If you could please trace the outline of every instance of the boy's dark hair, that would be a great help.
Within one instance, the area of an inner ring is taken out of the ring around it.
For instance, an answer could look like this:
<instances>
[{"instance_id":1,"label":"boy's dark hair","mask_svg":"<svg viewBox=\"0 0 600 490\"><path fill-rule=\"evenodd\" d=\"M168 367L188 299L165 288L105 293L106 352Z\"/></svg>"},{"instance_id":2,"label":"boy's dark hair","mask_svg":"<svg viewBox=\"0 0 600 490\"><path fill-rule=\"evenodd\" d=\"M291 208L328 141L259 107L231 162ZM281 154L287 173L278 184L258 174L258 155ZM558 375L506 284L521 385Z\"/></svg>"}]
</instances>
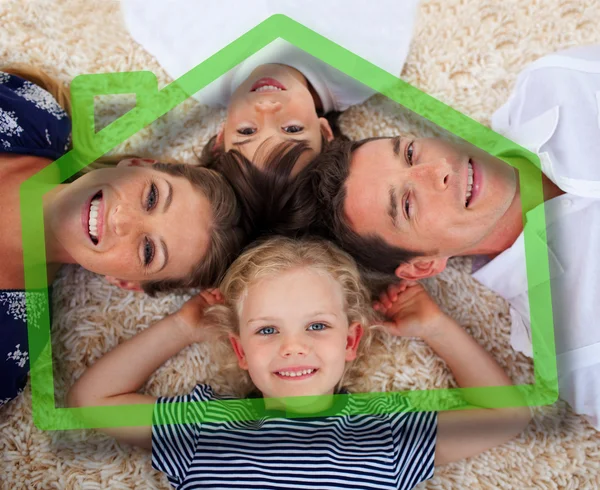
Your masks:
<instances>
[{"instance_id":1,"label":"boy's dark hair","mask_svg":"<svg viewBox=\"0 0 600 490\"><path fill-rule=\"evenodd\" d=\"M225 153L223 144L217 146L217 134L214 134L205 145L200 153L198 165L209 168L213 168ZM343 113L335 111L333 111L323 115L318 112L317 116L326 118L331 128L334 137L334 141L338 140L343 141L350 141L340 130L338 122L339 116ZM330 144L327 140L322 134L321 151L325 151Z\"/></svg>"},{"instance_id":2,"label":"boy's dark hair","mask_svg":"<svg viewBox=\"0 0 600 490\"><path fill-rule=\"evenodd\" d=\"M293 177L292 172L299 160L311 148L304 142L285 141L274 148L265 157L266 163L262 169L257 168L253 163L236 150L231 150L223 154L211 167L220 173L229 182L235 193L242 210L242 228L250 241L269 235L281 235L291 237L305 236L313 230L317 205L310 194L298 191L307 176L311 163Z\"/></svg>"}]
</instances>

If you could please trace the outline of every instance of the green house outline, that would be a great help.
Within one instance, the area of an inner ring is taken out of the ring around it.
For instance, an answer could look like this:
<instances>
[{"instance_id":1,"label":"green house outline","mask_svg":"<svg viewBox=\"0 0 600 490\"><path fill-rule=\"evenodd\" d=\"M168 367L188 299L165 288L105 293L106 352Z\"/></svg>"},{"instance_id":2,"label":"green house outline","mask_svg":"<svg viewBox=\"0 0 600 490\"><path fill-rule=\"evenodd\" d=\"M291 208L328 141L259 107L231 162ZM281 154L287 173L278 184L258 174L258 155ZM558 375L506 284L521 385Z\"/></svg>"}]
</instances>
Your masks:
<instances>
[{"instance_id":1,"label":"green house outline","mask_svg":"<svg viewBox=\"0 0 600 490\"><path fill-rule=\"evenodd\" d=\"M447 399L459 395L477 396L489 407L514 406L522 402L515 401L514 395L517 390L528 406L547 405L557 400L558 391L548 256L543 207L534 210L543 200L540 160L536 155L286 16L277 14L270 17L206 60L159 91L155 74L148 72L139 72L79 75L71 84L73 115L73 149L21 185L20 194L27 305L28 313L33 306L31 293L41 291L45 298L40 317L35 321L28 314L28 330L31 365L32 408L35 426L44 430L54 430L151 425L153 405L71 408L56 408L55 403L46 271L42 200L44 194L124 141L277 38L283 39L483 150L504 160L519 170L523 209L533 209L525 217L529 226L525 227L526 259L534 359L535 384L512 387L487 387L408 391L392 393L371 393L333 396L369 399L403 395L413 410L445 410ZM136 93L136 107L97 133L94 124L94 95ZM174 403L175 419L161 423L194 422L194 410L187 410L193 404L208 403L228 405L227 401ZM366 413L380 413L383 403L360 403L361 407L370 407ZM312 402L312 397L285 400L291 408L296 403ZM248 406L260 412L262 405L255 400L247 400ZM238 409L229 420L241 420ZM288 417L302 417L298 413L288 412Z\"/></svg>"}]
</instances>

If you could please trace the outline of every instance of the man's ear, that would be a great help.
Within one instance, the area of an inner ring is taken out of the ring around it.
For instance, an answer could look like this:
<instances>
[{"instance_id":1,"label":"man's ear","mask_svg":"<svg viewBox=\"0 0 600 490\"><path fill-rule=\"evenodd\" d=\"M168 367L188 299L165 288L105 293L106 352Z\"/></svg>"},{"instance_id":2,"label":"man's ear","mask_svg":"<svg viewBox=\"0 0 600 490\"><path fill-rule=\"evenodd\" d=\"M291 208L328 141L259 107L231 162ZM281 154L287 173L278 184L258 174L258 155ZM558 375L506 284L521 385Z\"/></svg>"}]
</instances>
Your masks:
<instances>
[{"instance_id":1,"label":"man's ear","mask_svg":"<svg viewBox=\"0 0 600 490\"><path fill-rule=\"evenodd\" d=\"M158 160L143 158L127 158L118 162L117 167L127 167L132 166L149 167L156 163L160 162Z\"/></svg>"},{"instance_id":2,"label":"man's ear","mask_svg":"<svg viewBox=\"0 0 600 490\"><path fill-rule=\"evenodd\" d=\"M239 367L244 370L248 370L248 365L242 345L239 337L233 334L229 334L229 339L238 360Z\"/></svg>"},{"instance_id":3,"label":"man's ear","mask_svg":"<svg viewBox=\"0 0 600 490\"><path fill-rule=\"evenodd\" d=\"M442 272L446 266L448 258L446 257L429 258L423 257L412 259L409 262L401 264L395 271L395 275L401 279L412 280L414 281L434 276Z\"/></svg>"},{"instance_id":4,"label":"man's ear","mask_svg":"<svg viewBox=\"0 0 600 490\"><path fill-rule=\"evenodd\" d=\"M361 324L357 322L354 322L349 326L347 338L346 354L345 361L352 361L356 358L359 345L364 332L364 330Z\"/></svg>"},{"instance_id":5,"label":"man's ear","mask_svg":"<svg viewBox=\"0 0 600 490\"><path fill-rule=\"evenodd\" d=\"M143 288L141 286L140 282L136 281L129 281L121 280L113 276L105 276L105 278L109 283L118 287L125 290L137 291L138 292L143 292Z\"/></svg>"},{"instance_id":6,"label":"man's ear","mask_svg":"<svg viewBox=\"0 0 600 490\"><path fill-rule=\"evenodd\" d=\"M327 119L323 117L319 117L319 121L321 132L321 134L325 137L326 141L331 142L334 138L333 132L329 123Z\"/></svg>"}]
</instances>

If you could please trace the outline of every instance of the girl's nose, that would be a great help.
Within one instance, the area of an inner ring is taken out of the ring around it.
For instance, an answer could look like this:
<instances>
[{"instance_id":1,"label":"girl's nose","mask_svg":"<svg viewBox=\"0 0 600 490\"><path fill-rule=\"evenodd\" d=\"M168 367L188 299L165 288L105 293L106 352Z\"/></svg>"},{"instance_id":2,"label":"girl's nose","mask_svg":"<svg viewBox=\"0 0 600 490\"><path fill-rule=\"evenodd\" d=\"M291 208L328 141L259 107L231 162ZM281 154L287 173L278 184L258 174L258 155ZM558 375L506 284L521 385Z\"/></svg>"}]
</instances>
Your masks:
<instances>
[{"instance_id":1,"label":"girl's nose","mask_svg":"<svg viewBox=\"0 0 600 490\"><path fill-rule=\"evenodd\" d=\"M290 337L283 339L281 346L281 355L286 358L296 356L305 356L308 352L308 348L306 344L296 337Z\"/></svg>"}]
</instances>

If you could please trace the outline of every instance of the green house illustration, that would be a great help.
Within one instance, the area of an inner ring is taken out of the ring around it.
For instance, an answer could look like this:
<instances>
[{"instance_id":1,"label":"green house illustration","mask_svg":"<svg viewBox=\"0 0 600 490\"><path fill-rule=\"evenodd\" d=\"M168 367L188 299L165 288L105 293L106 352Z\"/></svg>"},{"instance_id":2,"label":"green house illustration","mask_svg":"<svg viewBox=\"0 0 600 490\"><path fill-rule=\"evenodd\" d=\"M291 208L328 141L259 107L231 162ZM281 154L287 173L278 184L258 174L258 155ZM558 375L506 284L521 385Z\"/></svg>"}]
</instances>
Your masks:
<instances>
[{"instance_id":1,"label":"green house illustration","mask_svg":"<svg viewBox=\"0 0 600 490\"><path fill-rule=\"evenodd\" d=\"M43 194L95 161L277 38L285 40L460 138L505 161L519 170L523 209L532 209L543 202L540 162L537 156L468 117L284 15L273 15L170 84L159 90L156 77L151 71L80 75L71 84L73 116L73 149L23 184L20 191L26 288L28 293L47 289L42 202ZM38 428L46 430L152 425L152 405L141 405L109 407L57 408L55 403L48 298L48 294L37 322L28 319L30 357L38 359L30 365L34 423ZM516 386L528 405L546 405L554 402L558 394L547 246L545 239L530 236L525 228L525 241L534 359L535 384ZM515 387L482 387L478 388L448 389L344 395L331 395L335 397L356 397L362 414L375 413L382 404L368 403L377 397L404 396L413 410L445 410L449 399L459 397L462 391L476 391L489 407L514 406ZM99 95L135 93L137 106L97 133L94 124L94 97ZM180 414L178 419L166 423L194 422L194 410L187 410L188 402L172 411ZM527 215L529 222L535 219L535 230L545 230L544 212ZM255 400L206 402L204 403L247 403L260 410ZM231 420L239 420L239 410L231 410Z\"/></svg>"}]
</instances>

